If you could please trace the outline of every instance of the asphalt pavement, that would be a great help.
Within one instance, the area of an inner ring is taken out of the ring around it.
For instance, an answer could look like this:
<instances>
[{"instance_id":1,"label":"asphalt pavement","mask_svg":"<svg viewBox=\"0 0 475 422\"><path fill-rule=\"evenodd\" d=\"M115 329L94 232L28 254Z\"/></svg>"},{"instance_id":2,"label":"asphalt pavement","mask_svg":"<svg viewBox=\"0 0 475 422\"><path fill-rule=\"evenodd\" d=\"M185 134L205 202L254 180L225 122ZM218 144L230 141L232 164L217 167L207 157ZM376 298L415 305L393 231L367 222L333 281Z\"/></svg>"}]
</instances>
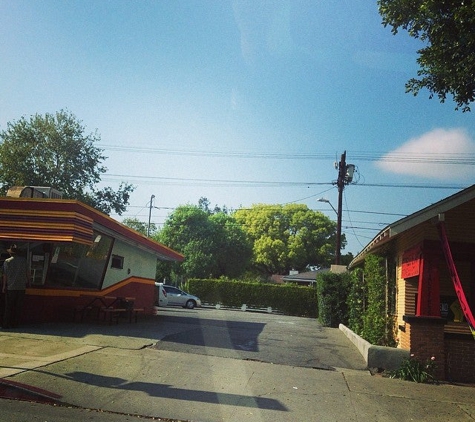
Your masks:
<instances>
[{"instance_id":1,"label":"asphalt pavement","mask_svg":"<svg viewBox=\"0 0 475 422\"><path fill-rule=\"evenodd\" d=\"M0 331L0 393L6 398L0 401L0 420L19 421L134 421L140 419L212 422L219 421L436 421L473 421L475 417L475 396L473 386L419 384L371 375L358 351L340 330L322 327L316 320L261 313L208 309L189 310L165 308L156 316L142 316L136 324L124 321L112 326L95 322L47 324L24 326L17 330Z\"/></svg>"}]
</instances>

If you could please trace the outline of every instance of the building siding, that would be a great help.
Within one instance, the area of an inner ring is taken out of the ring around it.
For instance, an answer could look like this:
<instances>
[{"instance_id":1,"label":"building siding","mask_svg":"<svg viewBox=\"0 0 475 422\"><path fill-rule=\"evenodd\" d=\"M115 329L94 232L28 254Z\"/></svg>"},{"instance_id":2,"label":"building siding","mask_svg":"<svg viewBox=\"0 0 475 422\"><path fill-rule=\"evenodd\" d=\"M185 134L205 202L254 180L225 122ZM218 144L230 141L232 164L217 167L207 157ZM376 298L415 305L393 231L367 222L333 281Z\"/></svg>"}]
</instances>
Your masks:
<instances>
[{"instance_id":1,"label":"building siding","mask_svg":"<svg viewBox=\"0 0 475 422\"><path fill-rule=\"evenodd\" d=\"M121 241L116 239L112 249L112 253L107 266L107 270L104 279L102 289L105 289L132 276L145 278L155 281L157 259L155 255L136 248ZM118 255L124 257L123 269L111 268L111 263L112 255Z\"/></svg>"}]
</instances>

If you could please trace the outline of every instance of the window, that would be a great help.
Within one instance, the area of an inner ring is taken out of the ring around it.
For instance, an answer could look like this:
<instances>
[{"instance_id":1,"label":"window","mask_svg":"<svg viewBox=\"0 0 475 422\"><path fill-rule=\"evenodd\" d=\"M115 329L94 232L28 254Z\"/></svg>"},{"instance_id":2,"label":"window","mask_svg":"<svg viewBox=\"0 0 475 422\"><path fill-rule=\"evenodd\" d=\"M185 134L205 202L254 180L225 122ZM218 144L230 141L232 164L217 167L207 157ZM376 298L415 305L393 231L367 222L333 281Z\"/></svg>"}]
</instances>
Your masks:
<instances>
[{"instance_id":1,"label":"window","mask_svg":"<svg viewBox=\"0 0 475 422\"><path fill-rule=\"evenodd\" d=\"M112 255L111 264L111 268L122 269L123 269L124 259L124 257L122 256L116 255Z\"/></svg>"},{"instance_id":2,"label":"window","mask_svg":"<svg viewBox=\"0 0 475 422\"><path fill-rule=\"evenodd\" d=\"M94 243L89 247L75 243L67 244L54 244L52 250L53 250L47 284L55 286L88 288L99 289L101 285L108 261L113 242L112 238L108 236L94 232Z\"/></svg>"}]
</instances>

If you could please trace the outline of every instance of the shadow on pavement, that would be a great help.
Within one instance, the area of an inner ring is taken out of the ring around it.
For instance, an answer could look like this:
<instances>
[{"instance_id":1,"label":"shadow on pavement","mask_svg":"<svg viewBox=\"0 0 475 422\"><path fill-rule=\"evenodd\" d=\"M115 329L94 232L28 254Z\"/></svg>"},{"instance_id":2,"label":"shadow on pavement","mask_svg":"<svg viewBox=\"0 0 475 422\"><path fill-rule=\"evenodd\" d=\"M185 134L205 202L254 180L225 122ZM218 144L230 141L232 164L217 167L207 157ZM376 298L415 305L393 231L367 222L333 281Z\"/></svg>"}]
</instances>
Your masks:
<instances>
[{"instance_id":1,"label":"shadow on pavement","mask_svg":"<svg viewBox=\"0 0 475 422\"><path fill-rule=\"evenodd\" d=\"M200 402L215 404L223 404L233 406L256 408L269 410L288 411L288 409L277 400L260 397L246 396L236 394L218 393L209 391L193 390L178 388L173 387L169 385L144 382L130 382L125 379L117 377L109 377L83 372L74 372L65 375L74 381L107 388L113 388L123 390L143 392L153 397Z\"/></svg>"},{"instance_id":2,"label":"shadow on pavement","mask_svg":"<svg viewBox=\"0 0 475 422\"><path fill-rule=\"evenodd\" d=\"M167 317L167 322L172 323L189 324L191 329L183 330L177 333L170 334L162 338L160 343L156 345L156 348L170 350L174 350L174 348L167 345L167 343L172 343L191 346L226 349L250 352L258 352L259 336L267 324L254 322L243 322L209 319L205 320L196 318L183 318Z\"/></svg>"}]
</instances>

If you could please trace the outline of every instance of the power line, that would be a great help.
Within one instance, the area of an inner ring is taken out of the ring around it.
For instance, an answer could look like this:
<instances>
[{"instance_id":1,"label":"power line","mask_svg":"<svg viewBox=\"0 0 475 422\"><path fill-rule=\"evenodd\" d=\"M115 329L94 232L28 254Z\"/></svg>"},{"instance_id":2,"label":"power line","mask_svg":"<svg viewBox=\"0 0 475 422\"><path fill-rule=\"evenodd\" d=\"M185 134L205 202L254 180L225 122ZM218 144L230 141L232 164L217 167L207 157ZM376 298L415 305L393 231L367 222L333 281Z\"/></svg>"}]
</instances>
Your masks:
<instances>
[{"instance_id":1,"label":"power line","mask_svg":"<svg viewBox=\"0 0 475 422\"><path fill-rule=\"evenodd\" d=\"M458 190L464 189L468 186L454 185L439 185L417 184L389 184L367 183L360 183L353 186L374 187L381 187L388 188L386 187L395 188L405 188L426 189L445 189Z\"/></svg>"},{"instance_id":2,"label":"power line","mask_svg":"<svg viewBox=\"0 0 475 422\"><path fill-rule=\"evenodd\" d=\"M104 144L99 143L98 146L106 150L115 151L122 151L136 153L187 156L243 158L244 159L266 159L289 160L335 160L335 153L323 152L316 153L288 152L283 153L265 152L233 151L188 150L171 149L151 147L127 146ZM360 161L376 161L395 162L418 163L448 164L453 165L475 165L475 154L467 153L421 153L409 152L405 153L399 152L380 152L348 151L352 159Z\"/></svg>"},{"instance_id":3,"label":"power line","mask_svg":"<svg viewBox=\"0 0 475 422\"><path fill-rule=\"evenodd\" d=\"M171 177L151 176L125 175L114 174L104 175L103 180L114 180L118 179L135 180L145 184L152 184L160 182L160 184L183 184L188 185L192 183L196 185L207 186L219 186L226 187L230 186L253 187L291 187L306 186L332 185L332 182L301 182L279 181L263 181L241 180L204 179L178 178Z\"/></svg>"},{"instance_id":4,"label":"power line","mask_svg":"<svg viewBox=\"0 0 475 422\"><path fill-rule=\"evenodd\" d=\"M316 182L304 181L300 182L296 181L263 181L241 180L205 179L181 178L154 176L124 175L125 174L109 174L104 176L102 180L127 180L140 182L144 184L152 184L159 183L165 185L169 184L182 185L190 185L224 187L234 186L243 187L307 187L329 185L334 185L334 182ZM393 184L371 183L356 183L351 186L368 187L410 188L417 189L440 189L461 190L468 186L456 185L439 185L417 184Z\"/></svg>"}]
</instances>

